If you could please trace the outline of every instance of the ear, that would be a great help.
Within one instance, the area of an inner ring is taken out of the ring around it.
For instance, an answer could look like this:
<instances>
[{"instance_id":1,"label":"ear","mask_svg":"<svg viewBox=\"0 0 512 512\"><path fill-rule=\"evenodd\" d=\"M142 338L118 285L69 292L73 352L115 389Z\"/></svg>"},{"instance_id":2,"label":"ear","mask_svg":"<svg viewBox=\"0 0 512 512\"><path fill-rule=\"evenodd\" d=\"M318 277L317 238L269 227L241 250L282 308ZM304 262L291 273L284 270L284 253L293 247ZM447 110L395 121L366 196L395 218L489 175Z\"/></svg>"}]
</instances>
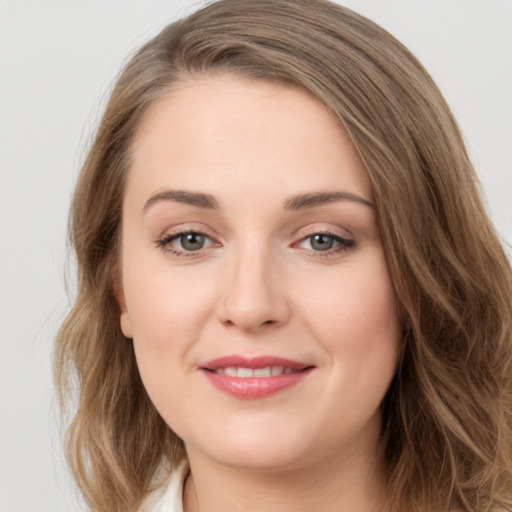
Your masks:
<instances>
[{"instance_id":1,"label":"ear","mask_svg":"<svg viewBox=\"0 0 512 512\"><path fill-rule=\"evenodd\" d=\"M127 309L123 291L121 274L117 263L111 263L111 273L112 291L118 305L120 314L120 319L119 317L121 331L126 338L133 338L133 329L131 319Z\"/></svg>"},{"instance_id":2,"label":"ear","mask_svg":"<svg viewBox=\"0 0 512 512\"><path fill-rule=\"evenodd\" d=\"M132 327L131 320L127 312L126 311L121 313L120 319L120 323L121 331L123 332L124 336L130 339L134 338L133 337L133 332Z\"/></svg>"}]
</instances>

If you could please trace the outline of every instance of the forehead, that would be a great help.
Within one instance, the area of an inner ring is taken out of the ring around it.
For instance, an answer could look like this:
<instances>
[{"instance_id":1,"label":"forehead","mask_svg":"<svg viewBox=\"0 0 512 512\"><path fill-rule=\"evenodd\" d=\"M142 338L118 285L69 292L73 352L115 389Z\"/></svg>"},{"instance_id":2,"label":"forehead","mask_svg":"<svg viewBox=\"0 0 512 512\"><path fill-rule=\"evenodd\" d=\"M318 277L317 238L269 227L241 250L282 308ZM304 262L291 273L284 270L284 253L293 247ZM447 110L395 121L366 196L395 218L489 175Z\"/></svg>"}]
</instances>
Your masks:
<instances>
[{"instance_id":1,"label":"forehead","mask_svg":"<svg viewBox=\"0 0 512 512\"><path fill-rule=\"evenodd\" d=\"M227 76L181 83L148 109L141 122L132 147L132 165L128 179L128 188L136 182L136 187L150 193L161 187L175 187L195 189L199 186L214 194L231 189L250 189L265 188L276 192L286 186L289 194L309 192L313 188L347 188L370 199L371 191L366 172L350 140L331 112L318 101L302 91L284 85Z\"/></svg>"}]
</instances>

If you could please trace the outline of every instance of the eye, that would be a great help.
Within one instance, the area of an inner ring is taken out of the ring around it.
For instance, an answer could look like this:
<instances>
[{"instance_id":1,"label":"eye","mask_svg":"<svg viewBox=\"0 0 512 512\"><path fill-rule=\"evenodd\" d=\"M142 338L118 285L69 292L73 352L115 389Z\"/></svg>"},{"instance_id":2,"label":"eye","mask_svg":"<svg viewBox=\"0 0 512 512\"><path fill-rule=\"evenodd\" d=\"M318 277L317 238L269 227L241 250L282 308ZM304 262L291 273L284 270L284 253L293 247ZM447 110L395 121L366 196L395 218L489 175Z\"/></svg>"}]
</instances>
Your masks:
<instances>
[{"instance_id":1,"label":"eye","mask_svg":"<svg viewBox=\"0 0 512 512\"><path fill-rule=\"evenodd\" d=\"M327 253L337 252L343 250L347 250L355 245L355 242L337 235L329 233L315 233L302 239L297 245L302 248L307 249L314 252Z\"/></svg>"},{"instance_id":2,"label":"eye","mask_svg":"<svg viewBox=\"0 0 512 512\"><path fill-rule=\"evenodd\" d=\"M325 251L331 249L335 243L334 237L329 235L323 234L317 234L309 237L309 242L313 250L320 251Z\"/></svg>"},{"instance_id":3,"label":"eye","mask_svg":"<svg viewBox=\"0 0 512 512\"><path fill-rule=\"evenodd\" d=\"M203 248L207 242L207 237L199 233L189 233L183 234L173 240L177 242L181 245L181 248L187 251L195 251L199 250Z\"/></svg>"},{"instance_id":4,"label":"eye","mask_svg":"<svg viewBox=\"0 0 512 512\"><path fill-rule=\"evenodd\" d=\"M157 242L157 246L174 255L186 257L194 254L209 247L214 243L212 241L208 236L203 233L194 231L188 231L167 235L165 236Z\"/></svg>"}]
</instances>

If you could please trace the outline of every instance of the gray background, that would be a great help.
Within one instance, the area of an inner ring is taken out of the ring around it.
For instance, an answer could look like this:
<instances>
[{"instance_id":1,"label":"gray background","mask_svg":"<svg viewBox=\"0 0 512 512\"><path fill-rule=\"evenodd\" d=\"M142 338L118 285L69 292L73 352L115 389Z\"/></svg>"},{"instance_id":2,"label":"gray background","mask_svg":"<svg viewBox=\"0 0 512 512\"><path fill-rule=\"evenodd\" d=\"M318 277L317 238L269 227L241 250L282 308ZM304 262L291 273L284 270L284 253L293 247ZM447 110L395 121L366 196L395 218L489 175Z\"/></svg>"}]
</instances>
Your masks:
<instances>
[{"instance_id":1,"label":"gray background","mask_svg":"<svg viewBox=\"0 0 512 512\"><path fill-rule=\"evenodd\" d=\"M62 459L58 418L55 409L51 372L52 340L69 304L64 281L67 212L74 180L113 78L129 53L170 21L195 9L203 3L177 0L0 0L0 512L71 512L81 508ZM505 241L512 242L512 11L512 0L339 0L344 4L377 21L409 46L431 72L445 94L460 123L483 184L490 212Z\"/></svg>"}]
</instances>

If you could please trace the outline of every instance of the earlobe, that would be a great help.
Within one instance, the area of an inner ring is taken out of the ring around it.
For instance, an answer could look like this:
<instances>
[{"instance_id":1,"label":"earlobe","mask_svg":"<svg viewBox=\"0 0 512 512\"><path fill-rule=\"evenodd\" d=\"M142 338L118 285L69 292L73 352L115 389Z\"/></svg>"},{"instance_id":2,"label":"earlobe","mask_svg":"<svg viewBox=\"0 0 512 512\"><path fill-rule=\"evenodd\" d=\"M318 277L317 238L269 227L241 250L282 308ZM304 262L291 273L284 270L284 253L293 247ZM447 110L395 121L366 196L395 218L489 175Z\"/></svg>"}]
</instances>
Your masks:
<instances>
[{"instance_id":1,"label":"earlobe","mask_svg":"<svg viewBox=\"0 0 512 512\"><path fill-rule=\"evenodd\" d=\"M133 332L131 320L128 313L125 308L125 310L121 312L120 319L120 324L121 330L126 338L133 338Z\"/></svg>"},{"instance_id":2,"label":"earlobe","mask_svg":"<svg viewBox=\"0 0 512 512\"><path fill-rule=\"evenodd\" d=\"M112 287L112 291L118 305L120 314L119 321L121 330L124 336L128 338L133 338L133 330L131 320L127 310L124 294L122 289L120 273L117 265L111 265Z\"/></svg>"}]
</instances>

